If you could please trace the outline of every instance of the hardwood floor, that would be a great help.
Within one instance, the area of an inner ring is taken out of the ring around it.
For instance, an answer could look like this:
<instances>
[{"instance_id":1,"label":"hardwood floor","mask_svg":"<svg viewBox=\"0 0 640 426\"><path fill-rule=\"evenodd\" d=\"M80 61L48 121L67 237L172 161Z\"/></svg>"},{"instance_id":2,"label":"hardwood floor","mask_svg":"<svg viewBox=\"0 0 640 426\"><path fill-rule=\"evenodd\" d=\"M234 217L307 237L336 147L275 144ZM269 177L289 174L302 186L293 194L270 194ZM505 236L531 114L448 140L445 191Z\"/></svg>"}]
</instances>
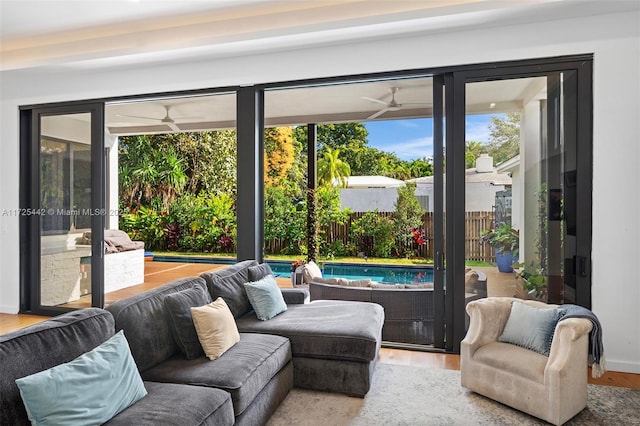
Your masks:
<instances>
[{"instance_id":1,"label":"hardwood floor","mask_svg":"<svg viewBox=\"0 0 640 426\"><path fill-rule=\"evenodd\" d=\"M167 262L148 262L145 266L145 282L141 284L106 294L105 299L106 304L158 286L183 277L196 276L203 272L225 267L225 265L199 264L187 264ZM460 355L397 349L391 348L381 348L378 363L401 365L424 368L434 368L460 370ZM588 377L589 383L603 385L624 387L636 389L640 389L640 374L613 372L608 372L602 377L598 379L593 379L589 370ZM0 314L0 335L46 320L48 317L20 314L16 315L6 314ZM277 280L280 287L291 287L291 281L281 278Z\"/></svg>"}]
</instances>

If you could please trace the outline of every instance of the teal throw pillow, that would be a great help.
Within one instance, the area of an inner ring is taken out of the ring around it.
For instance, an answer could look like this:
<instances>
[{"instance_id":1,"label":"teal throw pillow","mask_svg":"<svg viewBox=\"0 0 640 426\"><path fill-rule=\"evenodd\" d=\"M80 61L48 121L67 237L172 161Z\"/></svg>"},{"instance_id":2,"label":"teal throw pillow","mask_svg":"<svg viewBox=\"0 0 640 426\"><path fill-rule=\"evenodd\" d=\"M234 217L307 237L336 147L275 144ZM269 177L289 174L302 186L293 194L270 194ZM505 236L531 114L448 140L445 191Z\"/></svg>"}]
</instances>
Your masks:
<instances>
[{"instance_id":1,"label":"teal throw pillow","mask_svg":"<svg viewBox=\"0 0 640 426\"><path fill-rule=\"evenodd\" d=\"M128 343L122 330L111 338L92 350L67 363L61 364L51 368L16 380L29 418L33 425L63 425L68 426L98 424L105 423L114 416L146 395L146 390L130 351Z\"/></svg>"},{"instance_id":2,"label":"teal throw pillow","mask_svg":"<svg viewBox=\"0 0 640 426\"><path fill-rule=\"evenodd\" d=\"M561 310L557 308L537 308L514 300L512 304L510 315L505 326L503 333L498 340L502 342L514 344L539 353L546 356L549 355L552 340L556 325L561 315Z\"/></svg>"},{"instance_id":3,"label":"teal throw pillow","mask_svg":"<svg viewBox=\"0 0 640 426\"><path fill-rule=\"evenodd\" d=\"M287 306L285 302L281 291L272 275L268 275L258 281L245 283L244 286L251 305L256 313L257 318L261 320L268 320L287 310Z\"/></svg>"}]
</instances>

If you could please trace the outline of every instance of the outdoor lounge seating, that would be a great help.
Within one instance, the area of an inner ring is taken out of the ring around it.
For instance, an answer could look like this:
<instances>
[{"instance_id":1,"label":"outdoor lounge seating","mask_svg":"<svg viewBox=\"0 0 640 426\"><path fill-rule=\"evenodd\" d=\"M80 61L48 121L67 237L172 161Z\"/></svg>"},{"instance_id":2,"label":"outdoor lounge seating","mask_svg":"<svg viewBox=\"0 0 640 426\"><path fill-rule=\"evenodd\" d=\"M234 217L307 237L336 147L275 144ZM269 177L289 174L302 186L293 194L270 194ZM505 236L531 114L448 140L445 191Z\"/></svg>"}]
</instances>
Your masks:
<instances>
[{"instance_id":1,"label":"outdoor lounge seating","mask_svg":"<svg viewBox=\"0 0 640 426\"><path fill-rule=\"evenodd\" d=\"M325 279L309 273L305 279L309 280L310 301L329 300L341 300L369 302L379 304L384 308L385 318L382 335L382 341L427 345L434 343L433 328L434 316L433 287L432 283L398 285L377 283L366 280L349 281L342 279ZM467 274L465 289L466 294L465 299L466 303L487 296L487 279L485 273L469 270Z\"/></svg>"},{"instance_id":2,"label":"outdoor lounge seating","mask_svg":"<svg viewBox=\"0 0 640 426\"><path fill-rule=\"evenodd\" d=\"M491 297L469 303L466 308L471 320L470 329L461 344L460 372L462 386L507 405L556 425L564 424L586 406L587 390L587 370L589 333L592 328L592 322L584 318L568 318L558 322L548 321L550 332L555 328L548 356L515 344L508 343L504 333L512 311L512 305L516 300L526 307L539 308L551 308L556 306L539 302L503 297ZM517 335L524 335L543 328L532 324L530 313L526 321L515 322ZM531 342L532 338L522 341Z\"/></svg>"}]
</instances>

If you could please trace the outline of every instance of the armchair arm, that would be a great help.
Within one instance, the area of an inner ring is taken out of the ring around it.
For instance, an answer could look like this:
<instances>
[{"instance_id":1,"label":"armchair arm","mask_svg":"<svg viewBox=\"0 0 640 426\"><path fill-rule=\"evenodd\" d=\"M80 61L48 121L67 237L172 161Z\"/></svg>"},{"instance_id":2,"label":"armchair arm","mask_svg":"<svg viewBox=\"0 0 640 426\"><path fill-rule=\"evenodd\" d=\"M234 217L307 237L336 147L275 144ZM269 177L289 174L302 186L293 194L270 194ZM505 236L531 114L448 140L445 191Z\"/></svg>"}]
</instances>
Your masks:
<instances>
[{"instance_id":1,"label":"armchair arm","mask_svg":"<svg viewBox=\"0 0 640 426\"><path fill-rule=\"evenodd\" d=\"M510 314L513 298L505 297L489 297L469 302L466 306L466 310L470 317L470 325L466 336L462 342L462 346L469 351L467 355L472 355L478 348L492 342L496 341L503 331Z\"/></svg>"},{"instance_id":2,"label":"armchair arm","mask_svg":"<svg viewBox=\"0 0 640 426\"><path fill-rule=\"evenodd\" d=\"M293 304L304 304L309 298L309 293L308 289L304 288L280 288L281 291L286 304L288 305Z\"/></svg>"},{"instance_id":3,"label":"armchair arm","mask_svg":"<svg viewBox=\"0 0 640 426\"><path fill-rule=\"evenodd\" d=\"M568 318L558 322L554 334L551 346L549 357L545 371L545 381L549 373L562 371L568 363L575 363L584 358L585 369L587 364L588 352L588 335L592 328L592 323L588 319L580 318ZM584 343L575 343L583 337Z\"/></svg>"}]
</instances>

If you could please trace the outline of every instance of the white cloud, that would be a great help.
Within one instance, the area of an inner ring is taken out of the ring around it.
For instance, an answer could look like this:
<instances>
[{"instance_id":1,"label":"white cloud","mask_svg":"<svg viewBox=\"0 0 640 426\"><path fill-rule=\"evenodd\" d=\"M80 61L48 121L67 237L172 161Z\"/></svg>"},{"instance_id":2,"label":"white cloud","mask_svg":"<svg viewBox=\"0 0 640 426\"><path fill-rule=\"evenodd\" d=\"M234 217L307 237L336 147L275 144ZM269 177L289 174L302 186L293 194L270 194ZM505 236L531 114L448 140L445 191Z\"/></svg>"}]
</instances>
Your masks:
<instances>
[{"instance_id":1,"label":"white cloud","mask_svg":"<svg viewBox=\"0 0 640 426\"><path fill-rule=\"evenodd\" d=\"M475 141L483 143L483 144L488 142L490 138L489 122L469 121L467 119L465 134L466 132L465 141Z\"/></svg>"},{"instance_id":2,"label":"white cloud","mask_svg":"<svg viewBox=\"0 0 640 426\"><path fill-rule=\"evenodd\" d=\"M377 148L384 151L393 153L401 159L404 160L411 160L426 157L433 157L433 137L423 137L421 138L412 139L404 141L390 142L383 145L375 146Z\"/></svg>"}]
</instances>

